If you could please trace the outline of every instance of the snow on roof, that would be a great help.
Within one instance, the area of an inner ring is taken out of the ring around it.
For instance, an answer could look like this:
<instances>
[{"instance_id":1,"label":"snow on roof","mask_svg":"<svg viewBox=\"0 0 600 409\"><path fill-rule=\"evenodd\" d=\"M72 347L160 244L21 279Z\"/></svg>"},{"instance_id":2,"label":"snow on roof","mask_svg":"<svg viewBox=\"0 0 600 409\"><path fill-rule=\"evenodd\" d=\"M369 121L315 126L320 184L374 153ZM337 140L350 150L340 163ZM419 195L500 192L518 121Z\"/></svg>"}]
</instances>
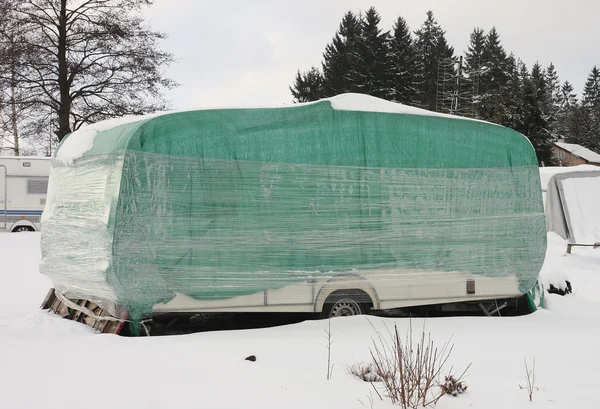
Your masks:
<instances>
[{"instance_id":1,"label":"snow on roof","mask_svg":"<svg viewBox=\"0 0 600 409\"><path fill-rule=\"evenodd\" d=\"M375 112L430 116L481 122L485 121L434 112L419 108L413 107L367 95L352 93L347 93L329 98L325 98L318 101L288 105L269 106L223 107L217 107L161 112L137 116L128 116L102 121L82 127L68 136L61 145L56 154L55 158L65 164L71 164L74 160L79 158L92 149L95 139L99 132L119 126L146 120L152 118L175 113L189 112L201 110L264 108L287 108L310 105L328 100L334 110L347 111Z\"/></svg>"},{"instance_id":2,"label":"snow on roof","mask_svg":"<svg viewBox=\"0 0 600 409\"><path fill-rule=\"evenodd\" d=\"M72 164L74 160L79 158L92 149L95 139L99 132L123 125L142 121L154 117L166 114L166 112L136 116L126 116L107 120L84 126L69 135L60 146L55 157L59 161L68 165Z\"/></svg>"},{"instance_id":3,"label":"snow on roof","mask_svg":"<svg viewBox=\"0 0 600 409\"><path fill-rule=\"evenodd\" d=\"M471 120L473 119L439 113L394 102L367 95L352 93L348 93L321 100L329 101L334 110L391 113L414 115L419 115L441 117L460 119Z\"/></svg>"},{"instance_id":4,"label":"snow on roof","mask_svg":"<svg viewBox=\"0 0 600 409\"><path fill-rule=\"evenodd\" d=\"M561 142L556 142L555 145L569 152L575 156L579 157L593 163L600 163L600 154L597 153L577 144L573 144Z\"/></svg>"},{"instance_id":5,"label":"snow on roof","mask_svg":"<svg viewBox=\"0 0 600 409\"><path fill-rule=\"evenodd\" d=\"M540 172L540 179L543 191L546 191L550 179L555 175L561 173L566 173L586 171L600 171L600 167L593 165L579 165L575 166L569 166L559 167L561 166L541 167L539 168Z\"/></svg>"}]
</instances>

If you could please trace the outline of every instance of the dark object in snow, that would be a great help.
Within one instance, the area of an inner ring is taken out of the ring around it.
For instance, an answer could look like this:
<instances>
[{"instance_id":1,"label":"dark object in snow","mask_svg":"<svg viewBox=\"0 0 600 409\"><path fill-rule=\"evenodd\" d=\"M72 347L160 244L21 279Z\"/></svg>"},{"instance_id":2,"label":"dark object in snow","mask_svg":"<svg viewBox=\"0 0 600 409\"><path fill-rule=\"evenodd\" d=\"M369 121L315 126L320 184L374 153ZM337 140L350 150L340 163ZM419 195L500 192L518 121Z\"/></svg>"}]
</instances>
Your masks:
<instances>
[{"instance_id":1,"label":"dark object in snow","mask_svg":"<svg viewBox=\"0 0 600 409\"><path fill-rule=\"evenodd\" d=\"M247 357L244 359L252 362L255 362L256 361L256 357L255 355L251 355Z\"/></svg>"},{"instance_id":2,"label":"dark object in snow","mask_svg":"<svg viewBox=\"0 0 600 409\"><path fill-rule=\"evenodd\" d=\"M550 284L548 291L548 293L552 293L557 294L563 296L567 294L571 294L572 292L572 287L570 282L566 280L565 281L566 285L565 289L556 287L552 284Z\"/></svg>"},{"instance_id":3,"label":"dark object in snow","mask_svg":"<svg viewBox=\"0 0 600 409\"><path fill-rule=\"evenodd\" d=\"M454 376L450 375L445 377L444 383L439 385L442 390L445 394L449 394L456 397L460 394L464 393L467 389L467 385L463 381L457 380Z\"/></svg>"}]
</instances>

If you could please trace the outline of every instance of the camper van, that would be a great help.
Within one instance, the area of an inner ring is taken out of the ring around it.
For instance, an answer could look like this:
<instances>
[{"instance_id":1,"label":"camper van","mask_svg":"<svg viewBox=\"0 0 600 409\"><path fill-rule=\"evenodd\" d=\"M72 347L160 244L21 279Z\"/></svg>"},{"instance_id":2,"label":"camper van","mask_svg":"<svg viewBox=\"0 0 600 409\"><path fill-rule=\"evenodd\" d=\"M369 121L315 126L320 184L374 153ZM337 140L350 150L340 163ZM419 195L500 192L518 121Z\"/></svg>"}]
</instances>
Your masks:
<instances>
[{"instance_id":1,"label":"camper van","mask_svg":"<svg viewBox=\"0 0 600 409\"><path fill-rule=\"evenodd\" d=\"M40 157L0 157L0 232L24 232L40 230L40 218L46 202L46 197L50 167L50 158Z\"/></svg>"}]
</instances>

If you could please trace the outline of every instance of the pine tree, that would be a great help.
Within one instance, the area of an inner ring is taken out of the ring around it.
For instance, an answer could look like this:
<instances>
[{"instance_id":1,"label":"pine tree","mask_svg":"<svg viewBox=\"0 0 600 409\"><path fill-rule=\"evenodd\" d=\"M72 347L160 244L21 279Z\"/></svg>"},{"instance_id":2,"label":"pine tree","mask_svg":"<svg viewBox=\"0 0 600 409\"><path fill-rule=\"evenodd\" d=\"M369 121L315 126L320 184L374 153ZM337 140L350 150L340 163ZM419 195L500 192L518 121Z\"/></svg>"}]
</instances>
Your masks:
<instances>
[{"instance_id":1,"label":"pine tree","mask_svg":"<svg viewBox=\"0 0 600 409\"><path fill-rule=\"evenodd\" d=\"M420 29L415 32L417 38L415 42L418 64L423 80L419 95L422 107L433 111L442 110L441 106L444 101L444 94L440 97L439 92L440 85L445 86L444 80L446 75L440 76L440 73L445 74L449 72L451 76L455 76L454 69L454 49L447 44L445 37L445 33L433 16L432 12L428 10L426 19Z\"/></svg>"},{"instance_id":2,"label":"pine tree","mask_svg":"<svg viewBox=\"0 0 600 409\"><path fill-rule=\"evenodd\" d=\"M294 82L293 87L289 87L295 102L304 102L315 101L319 99L322 91L322 84L323 78L317 67L312 67L309 71L302 73L298 71Z\"/></svg>"},{"instance_id":3,"label":"pine tree","mask_svg":"<svg viewBox=\"0 0 600 409\"><path fill-rule=\"evenodd\" d=\"M339 28L331 43L327 45L323 55L322 70L323 74L322 97L328 97L347 92L358 92L360 89L360 79L356 78L357 67L359 60L359 45L361 33L361 19L349 11L343 18Z\"/></svg>"},{"instance_id":4,"label":"pine tree","mask_svg":"<svg viewBox=\"0 0 600 409\"><path fill-rule=\"evenodd\" d=\"M398 17L393 28L393 36L390 42L390 49L389 58L391 65L391 86L390 99L405 104L415 106L419 105L418 94L418 89L421 84L418 77L419 73L417 67L417 56L413 40L408 26L406 22L402 17Z\"/></svg>"}]
</instances>

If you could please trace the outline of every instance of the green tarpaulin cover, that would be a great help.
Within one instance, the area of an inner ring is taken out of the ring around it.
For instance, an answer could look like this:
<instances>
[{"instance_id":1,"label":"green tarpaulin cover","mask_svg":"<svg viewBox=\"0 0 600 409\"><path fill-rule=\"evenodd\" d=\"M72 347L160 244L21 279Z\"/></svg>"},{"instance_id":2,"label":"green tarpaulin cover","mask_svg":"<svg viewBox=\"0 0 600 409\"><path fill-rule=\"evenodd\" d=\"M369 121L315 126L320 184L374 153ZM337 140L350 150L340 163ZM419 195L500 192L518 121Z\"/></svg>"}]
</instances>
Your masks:
<instances>
[{"instance_id":1,"label":"green tarpaulin cover","mask_svg":"<svg viewBox=\"0 0 600 409\"><path fill-rule=\"evenodd\" d=\"M166 302L180 292L199 300L223 299L304 282L309 278L380 269L450 271L497 277L517 275L522 294L534 285L543 262L546 236L537 160L530 142L518 132L489 123L439 115L360 95L343 95L319 102L279 108L241 109L208 109L110 121L83 128L67 137L54 157L48 199L42 222L42 272L50 277L58 290L84 298L115 301L140 314L148 313L156 302Z\"/></svg>"}]
</instances>

